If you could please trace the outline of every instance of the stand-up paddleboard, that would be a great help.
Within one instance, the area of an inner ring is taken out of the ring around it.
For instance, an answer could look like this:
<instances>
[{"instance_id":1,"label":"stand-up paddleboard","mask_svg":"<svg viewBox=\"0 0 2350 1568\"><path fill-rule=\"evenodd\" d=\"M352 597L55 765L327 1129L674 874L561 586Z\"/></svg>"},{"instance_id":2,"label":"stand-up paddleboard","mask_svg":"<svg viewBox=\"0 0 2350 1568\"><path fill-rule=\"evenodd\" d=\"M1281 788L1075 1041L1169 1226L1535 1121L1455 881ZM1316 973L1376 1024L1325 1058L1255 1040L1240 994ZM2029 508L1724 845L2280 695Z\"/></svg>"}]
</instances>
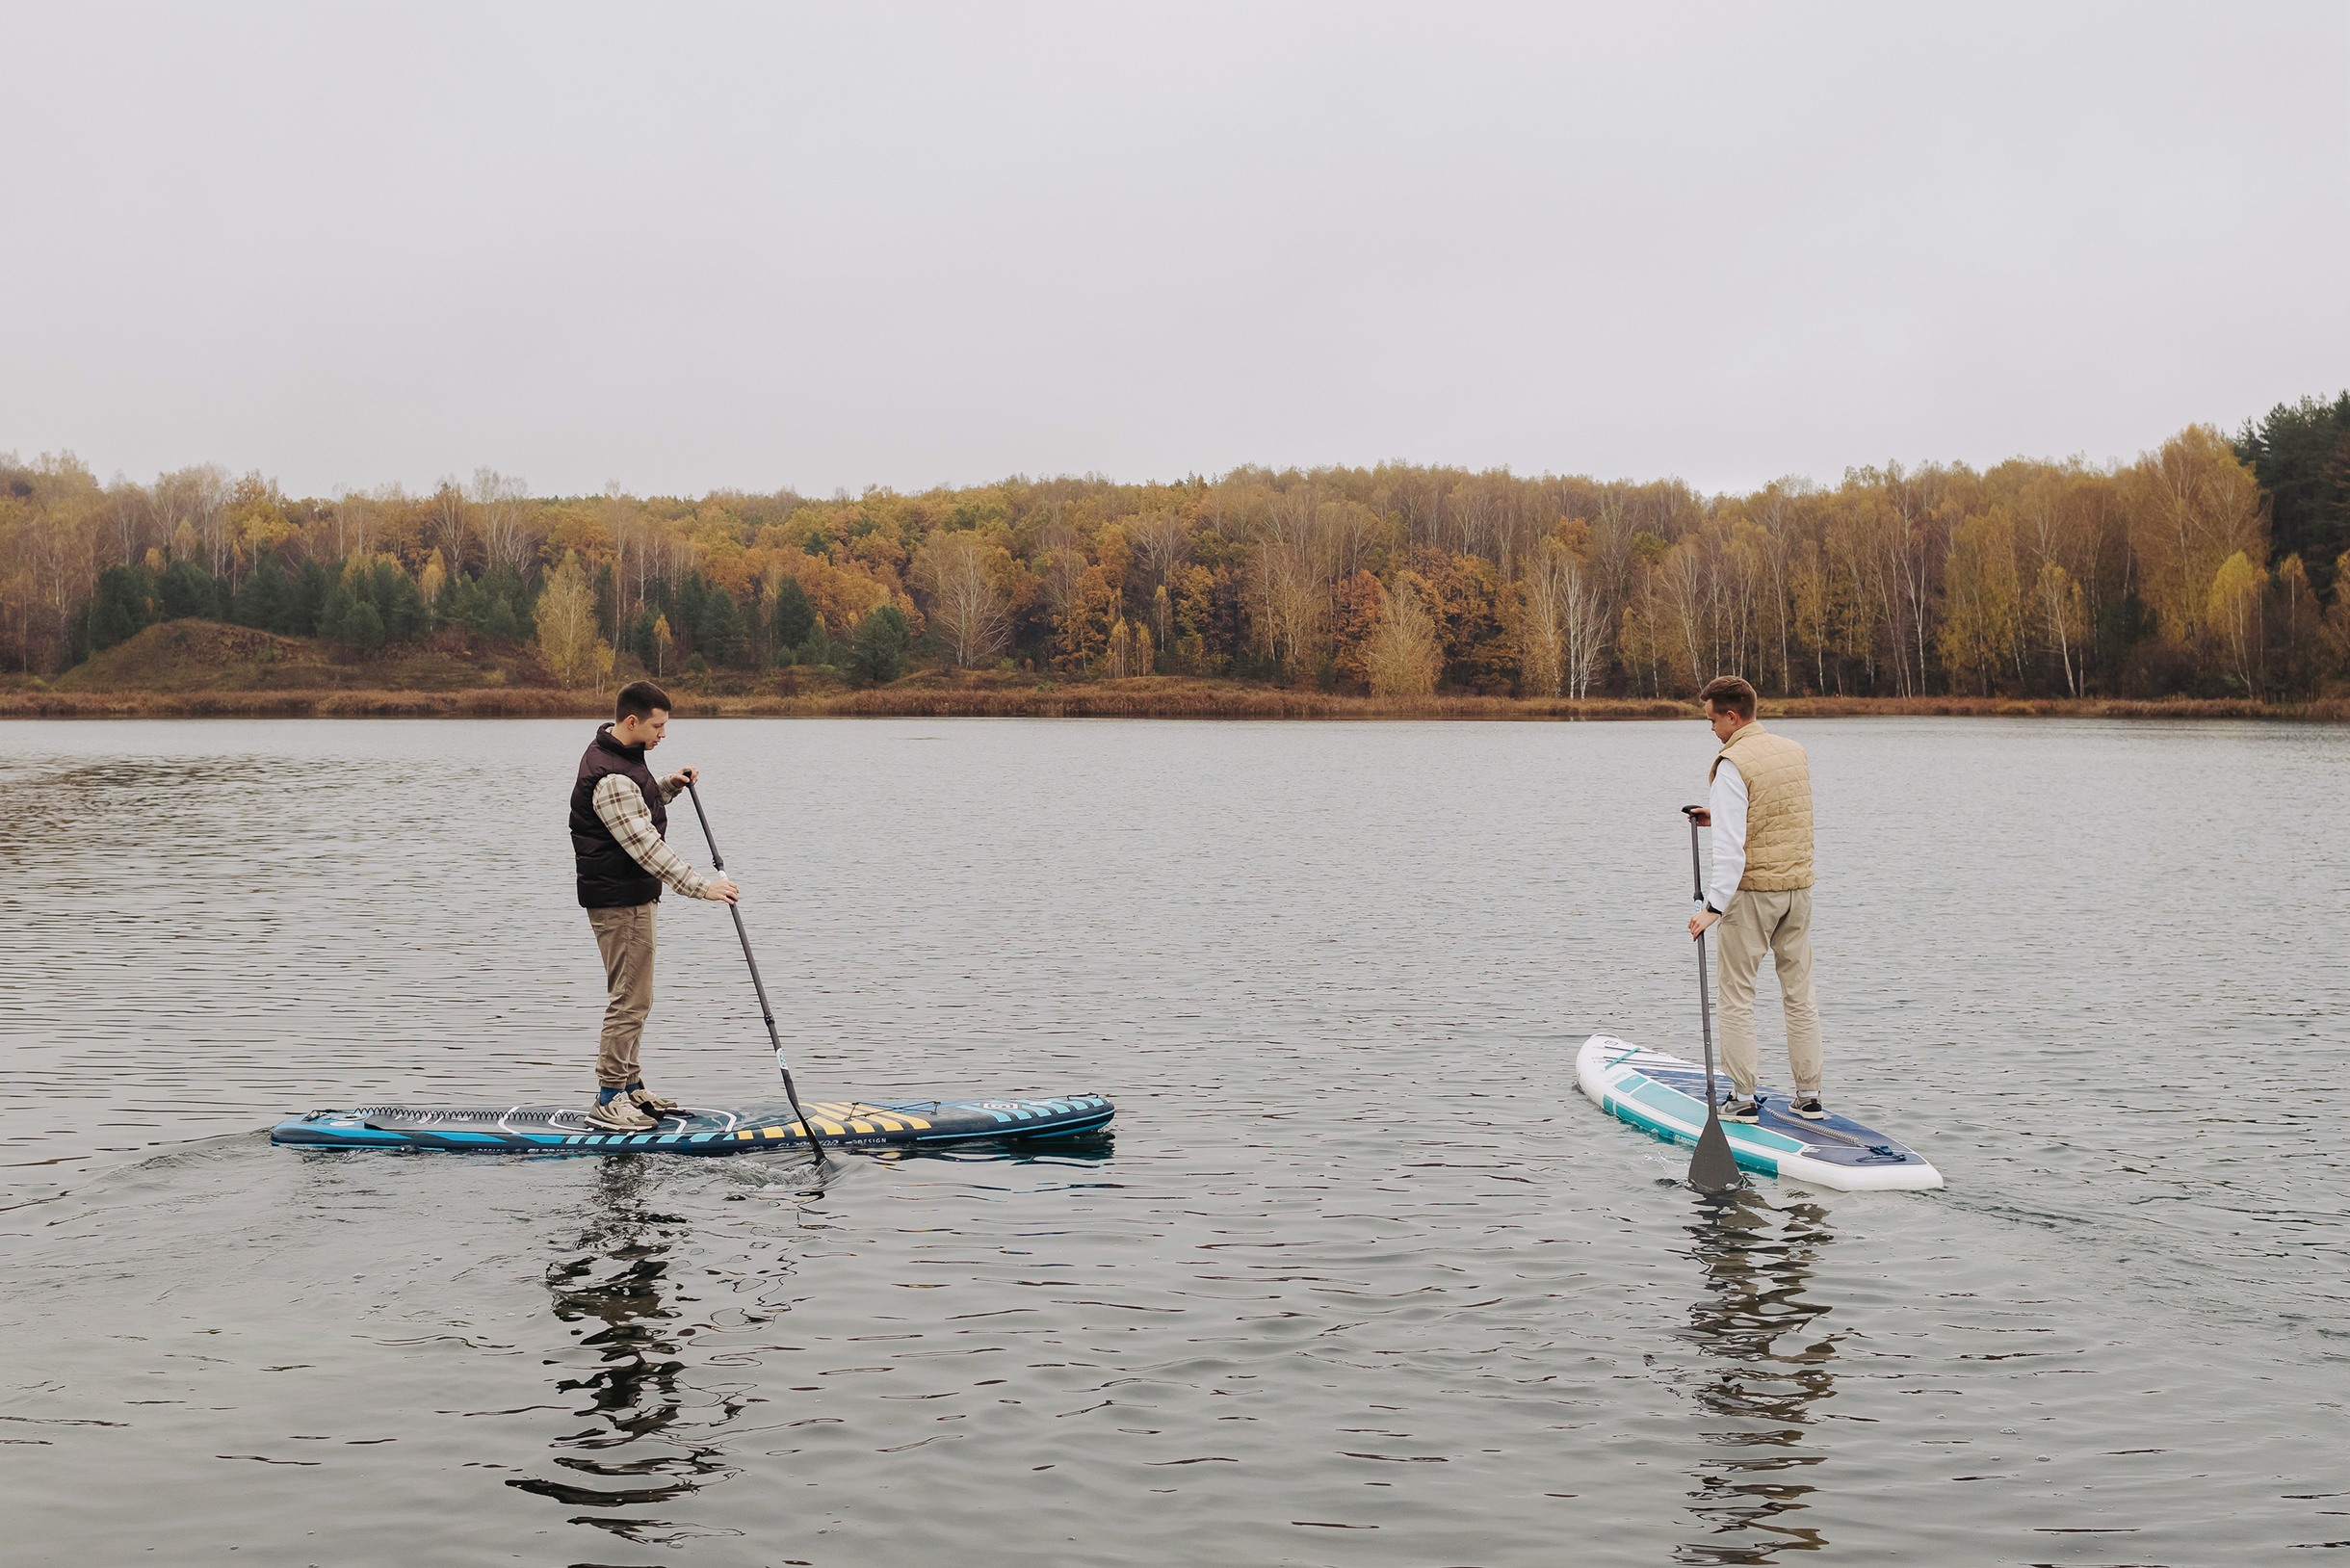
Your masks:
<instances>
[{"instance_id":1,"label":"stand-up paddleboard","mask_svg":"<svg viewBox=\"0 0 2350 1568\"><path fill-rule=\"evenodd\" d=\"M1745 1169L1850 1190L1936 1189L1945 1183L1930 1162L1884 1134L1836 1113L1816 1121L1800 1118L1786 1109L1790 1097L1765 1088L1758 1123L1722 1122L1737 1165ZM1594 1035L1580 1048L1576 1065L1581 1090L1609 1112L1637 1128L1680 1144L1695 1144L1707 1122L1705 1076L1702 1066L1670 1055L1642 1049L1611 1036Z\"/></svg>"},{"instance_id":2,"label":"stand-up paddleboard","mask_svg":"<svg viewBox=\"0 0 2350 1568\"><path fill-rule=\"evenodd\" d=\"M273 1143L301 1147L598 1155L653 1152L705 1156L808 1147L808 1129L786 1105L735 1108L681 1107L649 1131L632 1134L605 1133L588 1125L583 1110L573 1107L519 1106L507 1109L436 1109L380 1106L321 1111L283 1120L271 1130ZM1084 1094L1052 1099L803 1103L822 1148L869 1148L1064 1137L1102 1127L1112 1119L1115 1107L1103 1096Z\"/></svg>"}]
</instances>

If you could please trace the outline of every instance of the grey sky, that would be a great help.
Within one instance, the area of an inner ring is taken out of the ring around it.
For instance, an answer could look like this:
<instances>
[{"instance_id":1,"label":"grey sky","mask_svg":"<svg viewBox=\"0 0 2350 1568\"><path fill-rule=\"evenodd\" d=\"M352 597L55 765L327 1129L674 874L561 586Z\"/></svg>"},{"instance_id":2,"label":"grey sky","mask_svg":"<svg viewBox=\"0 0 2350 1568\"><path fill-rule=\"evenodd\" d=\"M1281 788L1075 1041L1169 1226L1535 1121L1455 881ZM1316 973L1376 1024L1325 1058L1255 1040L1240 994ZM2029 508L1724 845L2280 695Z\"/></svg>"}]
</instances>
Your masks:
<instances>
[{"instance_id":1,"label":"grey sky","mask_svg":"<svg viewBox=\"0 0 2350 1568\"><path fill-rule=\"evenodd\" d=\"M1541 6L116 7L0 2L12 70L0 102L0 450L74 450L105 478L209 459L265 472L298 494L499 466L546 492L925 486L1090 469L1124 480L1387 457L1746 486L1889 459L2132 455L2181 427L2350 384L2350 5Z\"/></svg>"}]
</instances>

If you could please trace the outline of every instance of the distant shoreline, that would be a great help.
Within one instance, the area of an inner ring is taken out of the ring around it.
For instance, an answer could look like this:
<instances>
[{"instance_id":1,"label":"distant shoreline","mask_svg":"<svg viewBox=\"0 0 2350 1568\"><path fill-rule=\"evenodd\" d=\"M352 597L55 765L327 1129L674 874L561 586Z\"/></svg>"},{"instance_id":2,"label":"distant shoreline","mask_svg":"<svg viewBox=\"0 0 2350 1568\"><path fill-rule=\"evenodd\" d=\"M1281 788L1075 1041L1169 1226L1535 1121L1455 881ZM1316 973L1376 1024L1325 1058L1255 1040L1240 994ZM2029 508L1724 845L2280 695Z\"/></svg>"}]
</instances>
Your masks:
<instances>
[{"instance_id":1,"label":"distant shoreline","mask_svg":"<svg viewBox=\"0 0 2350 1568\"><path fill-rule=\"evenodd\" d=\"M1681 699L1553 699L1488 696L1373 697L1174 677L1012 685L993 676L921 675L876 689L803 693L698 693L687 679L669 683L680 718L1095 718L1510 721L1587 721L1698 719L1698 705ZM438 691L338 690L334 689L149 692L63 692L20 687L0 692L0 719L315 718L606 718L612 710L610 693L509 687ZM1763 698L1762 719L1917 717L2047 718L2142 719L2258 719L2327 723L2350 723L2350 698L2277 704L2239 699L2125 700L1975 697L1830 697Z\"/></svg>"}]
</instances>

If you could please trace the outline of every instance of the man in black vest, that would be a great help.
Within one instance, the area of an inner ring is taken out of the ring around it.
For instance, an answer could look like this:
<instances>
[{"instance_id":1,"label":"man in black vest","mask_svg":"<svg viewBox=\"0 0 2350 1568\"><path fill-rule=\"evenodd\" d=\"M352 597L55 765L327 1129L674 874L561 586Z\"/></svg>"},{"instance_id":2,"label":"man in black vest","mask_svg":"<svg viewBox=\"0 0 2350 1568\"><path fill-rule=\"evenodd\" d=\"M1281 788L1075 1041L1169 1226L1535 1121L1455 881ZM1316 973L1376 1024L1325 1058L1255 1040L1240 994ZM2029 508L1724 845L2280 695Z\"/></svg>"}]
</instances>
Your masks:
<instances>
[{"instance_id":1,"label":"man in black vest","mask_svg":"<svg viewBox=\"0 0 2350 1568\"><path fill-rule=\"evenodd\" d=\"M613 1132L647 1131L678 1104L649 1092L640 1076L639 1056L643 1026L650 1010L655 952L655 916L664 882L684 896L735 903L739 889L727 879L706 879L666 844L666 803L698 777L692 767L658 781L645 766L645 753L663 740L670 711L670 698L651 682L639 681L618 693L615 721L600 727L580 765L570 805L569 826L576 858L578 901L587 909L608 975L608 999L597 1059L598 1096L587 1118L591 1127Z\"/></svg>"}]
</instances>

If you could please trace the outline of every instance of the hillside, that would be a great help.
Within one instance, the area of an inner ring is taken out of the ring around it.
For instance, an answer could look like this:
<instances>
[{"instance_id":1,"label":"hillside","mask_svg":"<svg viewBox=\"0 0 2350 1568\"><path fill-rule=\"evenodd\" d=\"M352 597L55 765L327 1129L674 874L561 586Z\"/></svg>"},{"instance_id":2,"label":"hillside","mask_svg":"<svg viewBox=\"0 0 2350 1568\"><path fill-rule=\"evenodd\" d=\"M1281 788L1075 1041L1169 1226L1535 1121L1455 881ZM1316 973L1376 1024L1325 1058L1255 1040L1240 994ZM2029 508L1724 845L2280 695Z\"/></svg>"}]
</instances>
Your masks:
<instances>
[{"instance_id":1,"label":"hillside","mask_svg":"<svg viewBox=\"0 0 2350 1568\"><path fill-rule=\"evenodd\" d=\"M537 663L532 644L451 630L361 660L321 641L191 618L153 625L48 682L22 674L0 676L0 717L608 717L614 685L566 690ZM1006 670L923 669L882 687L854 689L830 667L791 666L767 670L667 675L664 682L682 713L697 717L971 717L1555 720L1695 718L1697 706L1677 698L1579 700L1443 694L1415 698L1356 696L1262 682L1178 676L1075 679ZM2243 718L2350 720L2350 703L2338 698L2304 704L2269 704L2241 700L2134 701L1954 697L1828 697L1762 700L1762 717L1795 719L1910 715L1992 717Z\"/></svg>"},{"instance_id":2,"label":"hillside","mask_svg":"<svg viewBox=\"0 0 2350 1568\"><path fill-rule=\"evenodd\" d=\"M560 683L541 668L529 644L449 631L417 642L397 645L366 660L338 656L323 641L202 620L181 619L151 626L52 679L47 689L60 693L260 693L370 690L443 693L483 689L531 688L560 692Z\"/></svg>"}]
</instances>

